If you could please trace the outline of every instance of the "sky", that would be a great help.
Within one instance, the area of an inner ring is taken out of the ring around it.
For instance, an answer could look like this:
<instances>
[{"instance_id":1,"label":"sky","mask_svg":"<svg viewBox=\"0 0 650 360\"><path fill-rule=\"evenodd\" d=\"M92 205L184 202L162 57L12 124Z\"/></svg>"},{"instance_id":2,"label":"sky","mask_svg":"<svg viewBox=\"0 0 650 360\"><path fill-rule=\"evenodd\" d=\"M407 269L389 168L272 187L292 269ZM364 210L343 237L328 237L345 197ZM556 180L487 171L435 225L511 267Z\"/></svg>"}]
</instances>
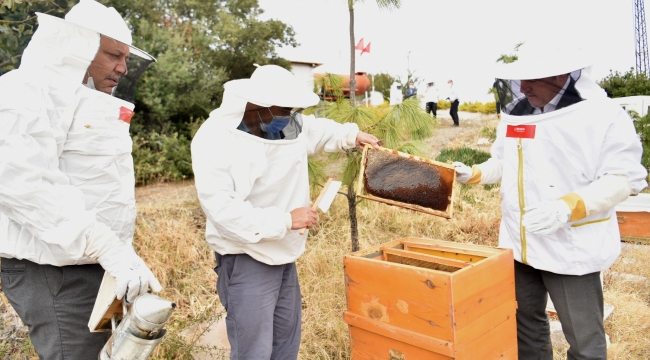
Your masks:
<instances>
[{"instance_id":1,"label":"sky","mask_svg":"<svg viewBox=\"0 0 650 360\"><path fill-rule=\"evenodd\" d=\"M400 9L380 10L374 0L366 0L355 5L355 40L364 39L365 43L371 42L371 52L357 57L357 70L372 73L384 72L406 80L409 68L420 81L416 86L423 92L427 82L433 81L443 93L448 79L452 79L461 101L493 101L493 96L486 94L494 80L493 71L496 59L502 54L512 53L515 44L533 37L545 37L579 42L593 54L592 78L599 80L608 75L610 70L624 72L635 66L635 47L633 19L633 0L403 0ZM349 16L346 0L259 0L260 8L265 9L261 19L278 19L294 28L296 41L300 44L297 48L285 47L277 49L277 54L290 60L324 63L315 71L349 74Z\"/></svg>"}]
</instances>

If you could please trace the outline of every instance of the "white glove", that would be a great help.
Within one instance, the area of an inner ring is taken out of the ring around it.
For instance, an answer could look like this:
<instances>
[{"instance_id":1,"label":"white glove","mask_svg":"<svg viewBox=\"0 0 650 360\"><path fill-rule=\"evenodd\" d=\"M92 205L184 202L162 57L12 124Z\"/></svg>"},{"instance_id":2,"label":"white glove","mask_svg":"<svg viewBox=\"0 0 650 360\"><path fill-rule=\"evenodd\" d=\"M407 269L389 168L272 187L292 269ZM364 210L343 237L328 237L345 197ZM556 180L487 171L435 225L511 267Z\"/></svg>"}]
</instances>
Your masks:
<instances>
[{"instance_id":1,"label":"white glove","mask_svg":"<svg viewBox=\"0 0 650 360\"><path fill-rule=\"evenodd\" d=\"M544 201L528 207L524 209L526 213L523 215L522 224L528 232L539 235L549 235L554 233L568 222L571 216L571 210L565 201L561 200L557 200L553 201Z\"/></svg>"},{"instance_id":2,"label":"white glove","mask_svg":"<svg viewBox=\"0 0 650 360\"><path fill-rule=\"evenodd\" d=\"M454 168L455 166L456 176L456 181L465 184L469 181L471 177L473 172L472 168L466 165L461 162L453 162Z\"/></svg>"},{"instance_id":3,"label":"white glove","mask_svg":"<svg viewBox=\"0 0 650 360\"><path fill-rule=\"evenodd\" d=\"M98 261L105 270L116 279L117 286L116 293L117 299L122 299L126 294L125 301L132 304L136 297L147 292L150 287L153 292L160 292L162 288L159 282L141 258L137 255L132 247L120 242L98 257Z\"/></svg>"}]
</instances>

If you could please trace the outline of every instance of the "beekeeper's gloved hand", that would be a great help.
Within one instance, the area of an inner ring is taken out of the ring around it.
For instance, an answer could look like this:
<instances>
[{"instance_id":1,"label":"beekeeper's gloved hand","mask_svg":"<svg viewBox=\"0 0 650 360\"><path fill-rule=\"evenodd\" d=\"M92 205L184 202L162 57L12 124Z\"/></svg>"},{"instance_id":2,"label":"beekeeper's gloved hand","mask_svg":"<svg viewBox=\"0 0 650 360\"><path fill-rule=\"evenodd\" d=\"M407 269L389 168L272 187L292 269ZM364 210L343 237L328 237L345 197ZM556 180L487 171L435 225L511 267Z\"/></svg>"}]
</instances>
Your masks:
<instances>
[{"instance_id":1,"label":"beekeeper's gloved hand","mask_svg":"<svg viewBox=\"0 0 650 360\"><path fill-rule=\"evenodd\" d=\"M525 213L522 219L522 224L528 232L539 235L547 235L555 233L560 228L564 226L569 220L571 216L571 210L565 201L561 200L556 200L554 201L544 201L525 208Z\"/></svg>"},{"instance_id":2,"label":"beekeeper's gloved hand","mask_svg":"<svg viewBox=\"0 0 650 360\"><path fill-rule=\"evenodd\" d=\"M453 162L454 168L455 166L456 176L456 181L466 184L470 179L472 175L473 171L472 168L466 165L461 162Z\"/></svg>"},{"instance_id":3,"label":"beekeeper's gloved hand","mask_svg":"<svg viewBox=\"0 0 650 360\"><path fill-rule=\"evenodd\" d=\"M121 242L119 242L104 253L98 257L98 261L105 270L116 279L117 287L116 291L117 299L122 299L124 296L127 303L132 303L136 297L147 292L150 287L153 292L160 292L162 288L159 282L141 258L137 255L132 247Z\"/></svg>"}]
</instances>

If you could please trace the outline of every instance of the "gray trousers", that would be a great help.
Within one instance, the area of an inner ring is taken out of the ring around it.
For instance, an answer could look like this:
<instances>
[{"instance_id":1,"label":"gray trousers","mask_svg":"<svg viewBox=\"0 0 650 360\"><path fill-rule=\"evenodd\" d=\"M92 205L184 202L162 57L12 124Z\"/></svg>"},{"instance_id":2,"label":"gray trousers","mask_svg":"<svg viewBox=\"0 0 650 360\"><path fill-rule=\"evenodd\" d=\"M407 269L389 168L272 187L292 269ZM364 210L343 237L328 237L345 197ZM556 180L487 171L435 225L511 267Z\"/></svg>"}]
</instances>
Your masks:
<instances>
[{"instance_id":1,"label":"gray trousers","mask_svg":"<svg viewBox=\"0 0 650 360\"><path fill-rule=\"evenodd\" d=\"M216 272L218 276L217 289L220 300L227 312L226 321L227 333L231 348L230 360L297 360L301 334L301 315L302 301L295 263L273 266L262 263L245 254L223 255L215 254L217 262Z\"/></svg>"},{"instance_id":2,"label":"gray trousers","mask_svg":"<svg viewBox=\"0 0 650 360\"><path fill-rule=\"evenodd\" d=\"M516 298L518 306L517 313L518 351L520 360L553 360L553 354L548 317L545 309L547 304L547 292L553 302L562 326L563 331L570 346L566 356L570 360L607 360L606 340L603 322L604 308L603 295L599 272L578 276L562 275L540 270L515 261L515 278Z\"/></svg>"},{"instance_id":3,"label":"gray trousers","mask_svg":"<svg viewBox=\"0 0 650 360\"><path fill-rule=\"evenodd\" d=\"M2 280L2 290L24 323L28 326L31 340L40 359L53 360L78 360L97 359L99 352L110 336L110 332L98 333L91 333L87 326L104 272L103 268L97 264L58 267L38 264L25 260L2 258L0 276Z\"/></svg>"}]
</instances>

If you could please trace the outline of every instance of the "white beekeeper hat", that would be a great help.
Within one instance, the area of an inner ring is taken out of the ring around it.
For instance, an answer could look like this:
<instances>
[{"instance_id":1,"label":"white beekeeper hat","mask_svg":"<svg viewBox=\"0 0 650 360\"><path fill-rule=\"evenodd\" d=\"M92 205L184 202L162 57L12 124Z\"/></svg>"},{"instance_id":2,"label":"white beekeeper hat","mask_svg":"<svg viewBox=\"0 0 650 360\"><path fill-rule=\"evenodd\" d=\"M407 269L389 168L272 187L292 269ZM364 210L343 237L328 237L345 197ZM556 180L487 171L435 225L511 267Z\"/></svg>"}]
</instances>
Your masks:
<instances>
[{"instance_id":1,"label":"white beekeeper hat","mask_svg":"<svg viewBox=\"0 0 650 360\"><path fill-rule=\"evenodd\" d=\"M582 48L580 43L576 41L563 41L559 39L548 40L543 40L532 39L524 42L520 47L516 54L519 58L515 62L507 64L497 64L495 71L495 77L499 79L519 80L538 79L570 73L574 71L583 69L593 65L593 60L589 53L586 49Z\"/></svg>"},{"instance_id":2,"label":"white beekeeper hat","mask_svg":"<svg viewBox=\"0 0 650 360\"><path fill-rule=\"evenodd\" d=\"M120 42L130 47L131 53L144 59L156 61L151 55L140 49L132 45L132 38L131 31L119 13L112 7L107 7L93 0L82 0L65 15L65 20L80 26L97 32Z\"/></svg>"},{"instance_id":3,"label":"white beekeeper hat","mask_svg":"<svg viewBox=\"0 0 650 360\"><path fill-rule=\"evenodd\" d=\"M275 106L297 108L307 108L318 104L319 98L314 92L310 91L307 85L299 81L291 72L277 65L264 65L257 68L253 73L249 79L244 79L232 80L224 84L224 88L232 94L249 102L257 105L266 107Z\"/></svg>"}]
</instances>

